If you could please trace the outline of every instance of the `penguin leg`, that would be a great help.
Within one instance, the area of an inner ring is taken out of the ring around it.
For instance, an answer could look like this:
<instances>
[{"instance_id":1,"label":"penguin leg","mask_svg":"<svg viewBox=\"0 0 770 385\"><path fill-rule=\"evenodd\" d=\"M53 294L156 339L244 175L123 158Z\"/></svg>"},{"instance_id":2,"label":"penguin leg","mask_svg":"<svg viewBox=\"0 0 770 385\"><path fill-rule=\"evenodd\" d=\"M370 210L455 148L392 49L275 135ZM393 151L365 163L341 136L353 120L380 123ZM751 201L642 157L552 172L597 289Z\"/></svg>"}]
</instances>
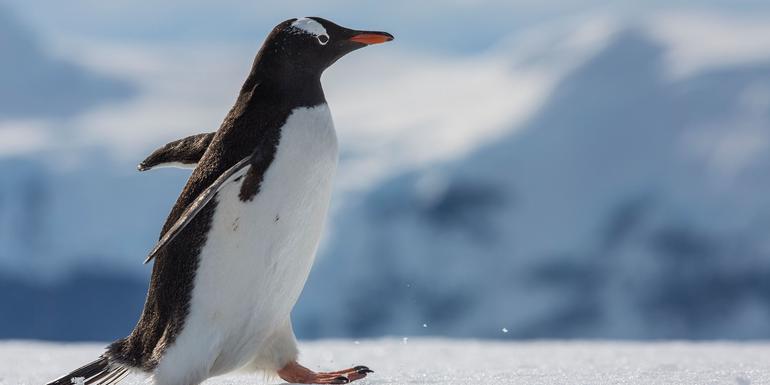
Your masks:
<instances>
[{"instance_id":1,"label":"penguin leg","mask_svg":"<svg viewBox=\"0 0 770 385\"><path fill-rule=\"evenodd\" d=\"M247 369L276 372L280 378L290 383L315 384L345 384L366 377L367 374L372 372L369 368L361 366L334 372L315 372L297 363L298 352L296 339L291 325L291 321L288 317L266 342L258 354L247 367Z\"/></svg>"},{"instance_id":2,"label":"penguin leg","mask_svg":"<svg viewBox=\"0 0 770 385\"><path fill-rule=\"evenodd\" d=\"M366 377L367 374L374 372L364 366L357 366L352 368L334 372L315 372L301 365L295 361L289 363L282 368L278 370L278 374L283 380L291 383L312 384L344 384Z\"/></svg>"}]
</instances>

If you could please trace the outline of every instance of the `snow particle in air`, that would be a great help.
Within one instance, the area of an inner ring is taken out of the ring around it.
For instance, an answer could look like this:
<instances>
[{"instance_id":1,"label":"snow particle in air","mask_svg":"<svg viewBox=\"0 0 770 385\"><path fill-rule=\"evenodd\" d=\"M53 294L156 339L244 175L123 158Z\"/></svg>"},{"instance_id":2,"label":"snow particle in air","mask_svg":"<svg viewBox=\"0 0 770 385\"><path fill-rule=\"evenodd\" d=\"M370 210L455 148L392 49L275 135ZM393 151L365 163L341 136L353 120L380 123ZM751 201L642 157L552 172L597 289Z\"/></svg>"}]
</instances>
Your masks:
<instances>
[{"instance_id":1,"label":"snow particle in air","mask_svg":"<svg viewBox=\"0 0 770 385\"><path fill-rule=\"evenodd\" d=\"M503 333L508 333L508 329L504 327L504 328L501 329Z\"/></svg>"},{"instance_id":2,"label":"snow particle in air","mask_svg":"<svg viewBox=\"0 0 770 385\"><path fill-rule=\"evenodd\" d=\"M429 326L425 323L423 323L422 326L423 328L427 328Z\"/></svg>"},{"instance_id":3,"label":"snow particle in air","mask_svg":"<svg viewBox=\"0 0 770 385\"><path fill-rule=\"evenodd\" d=\"M408 342L408 338L406 337L405 336L402 340L403 345L404 344L407 344Z\"/></svg>"}]
</instances>

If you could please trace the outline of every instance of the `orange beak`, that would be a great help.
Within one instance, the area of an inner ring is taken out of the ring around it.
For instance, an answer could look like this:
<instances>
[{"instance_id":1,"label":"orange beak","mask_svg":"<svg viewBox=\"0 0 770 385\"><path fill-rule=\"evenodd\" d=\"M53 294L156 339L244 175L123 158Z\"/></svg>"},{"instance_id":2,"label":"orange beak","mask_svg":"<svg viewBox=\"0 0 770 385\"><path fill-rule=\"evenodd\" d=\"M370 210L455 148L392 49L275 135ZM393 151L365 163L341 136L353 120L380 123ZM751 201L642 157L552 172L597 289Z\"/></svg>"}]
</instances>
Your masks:
<instances>
[{"instance_id":1,"label":"orange beak","mask_svg":"<svg viewBox=\"0 0 770 385\"><path fill-rule=\"evenodd\" d=\"M368 45L384 43L393 40L394 38L391 34L384 32L362 32L355 35L349 39L351 41Z\"/></svg>"}]
</instances>

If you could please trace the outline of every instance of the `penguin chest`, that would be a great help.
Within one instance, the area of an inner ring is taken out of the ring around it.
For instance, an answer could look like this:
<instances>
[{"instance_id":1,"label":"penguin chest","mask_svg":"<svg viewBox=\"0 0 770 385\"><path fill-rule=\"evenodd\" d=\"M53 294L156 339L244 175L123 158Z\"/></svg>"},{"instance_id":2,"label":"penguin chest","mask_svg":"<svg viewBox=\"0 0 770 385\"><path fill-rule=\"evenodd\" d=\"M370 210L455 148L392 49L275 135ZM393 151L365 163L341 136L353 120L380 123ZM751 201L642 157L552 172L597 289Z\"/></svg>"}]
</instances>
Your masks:
<instances>
[{"instance_id":1,"label":"penguin chest","mask_svg":"<svg viewBox=\"0 0 770 385\"><path fill-rule=\"evenodd\" d=\"M215 198L216 205L209 234L199 257L188 322L201 328L199 336L209 334L222 345L222 349L232 353L253 350L288 318L309 274L323 229L332 189L332 181L337 162L337 140L328 107L324 104L313 108L298 108L290 115L282 129L274 159L263 176L259 191L251 200L241 201L239 194L244 177L223 187ZM245 357L236 358L241 362Z\"/></svg>"}]
</instances>

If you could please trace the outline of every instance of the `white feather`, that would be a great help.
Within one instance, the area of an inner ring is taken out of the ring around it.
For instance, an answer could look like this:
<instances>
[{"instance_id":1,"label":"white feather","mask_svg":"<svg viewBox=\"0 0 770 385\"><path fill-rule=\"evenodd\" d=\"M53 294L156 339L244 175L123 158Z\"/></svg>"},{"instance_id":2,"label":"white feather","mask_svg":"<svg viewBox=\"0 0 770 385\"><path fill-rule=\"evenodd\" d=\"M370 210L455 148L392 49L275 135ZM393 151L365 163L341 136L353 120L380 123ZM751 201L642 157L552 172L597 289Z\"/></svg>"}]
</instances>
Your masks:
<instances>
[{"instance_id":1,"label":"white feather","mask_svg":"<svg viewBox=\"0 0 770 385\"><path fill-rule=\"evenodd\" d=\"M276 370L296 357L297 351L289 315L305 283L314 259L329 204L338 154L336 136L328 107L323 104L312 108L297 108L288 118L283 128L274 161L265 173L259 194L251 201L243 202L238 197L242 181L230 183L220 190L216 199L218 203L207 240L201 251L200 262L194 282L190 311L183 330L166 352L155 373L154 380L157 385L188 385L197 384L207 378L243 367L247 364L256 369Z\"/></svg>"},{"instance_id":2,"label":"white feather","mask_svg":"<svg viewBox=\"0 0 770 385\"><path fill-rule=\"evenodd\" d=\"M318 22L314 20L309 18L303 17L304 18L299 18L292 23L291 26L292 27L315 36L328 36L326 29Z\"/></svg>"}]
</instances>

